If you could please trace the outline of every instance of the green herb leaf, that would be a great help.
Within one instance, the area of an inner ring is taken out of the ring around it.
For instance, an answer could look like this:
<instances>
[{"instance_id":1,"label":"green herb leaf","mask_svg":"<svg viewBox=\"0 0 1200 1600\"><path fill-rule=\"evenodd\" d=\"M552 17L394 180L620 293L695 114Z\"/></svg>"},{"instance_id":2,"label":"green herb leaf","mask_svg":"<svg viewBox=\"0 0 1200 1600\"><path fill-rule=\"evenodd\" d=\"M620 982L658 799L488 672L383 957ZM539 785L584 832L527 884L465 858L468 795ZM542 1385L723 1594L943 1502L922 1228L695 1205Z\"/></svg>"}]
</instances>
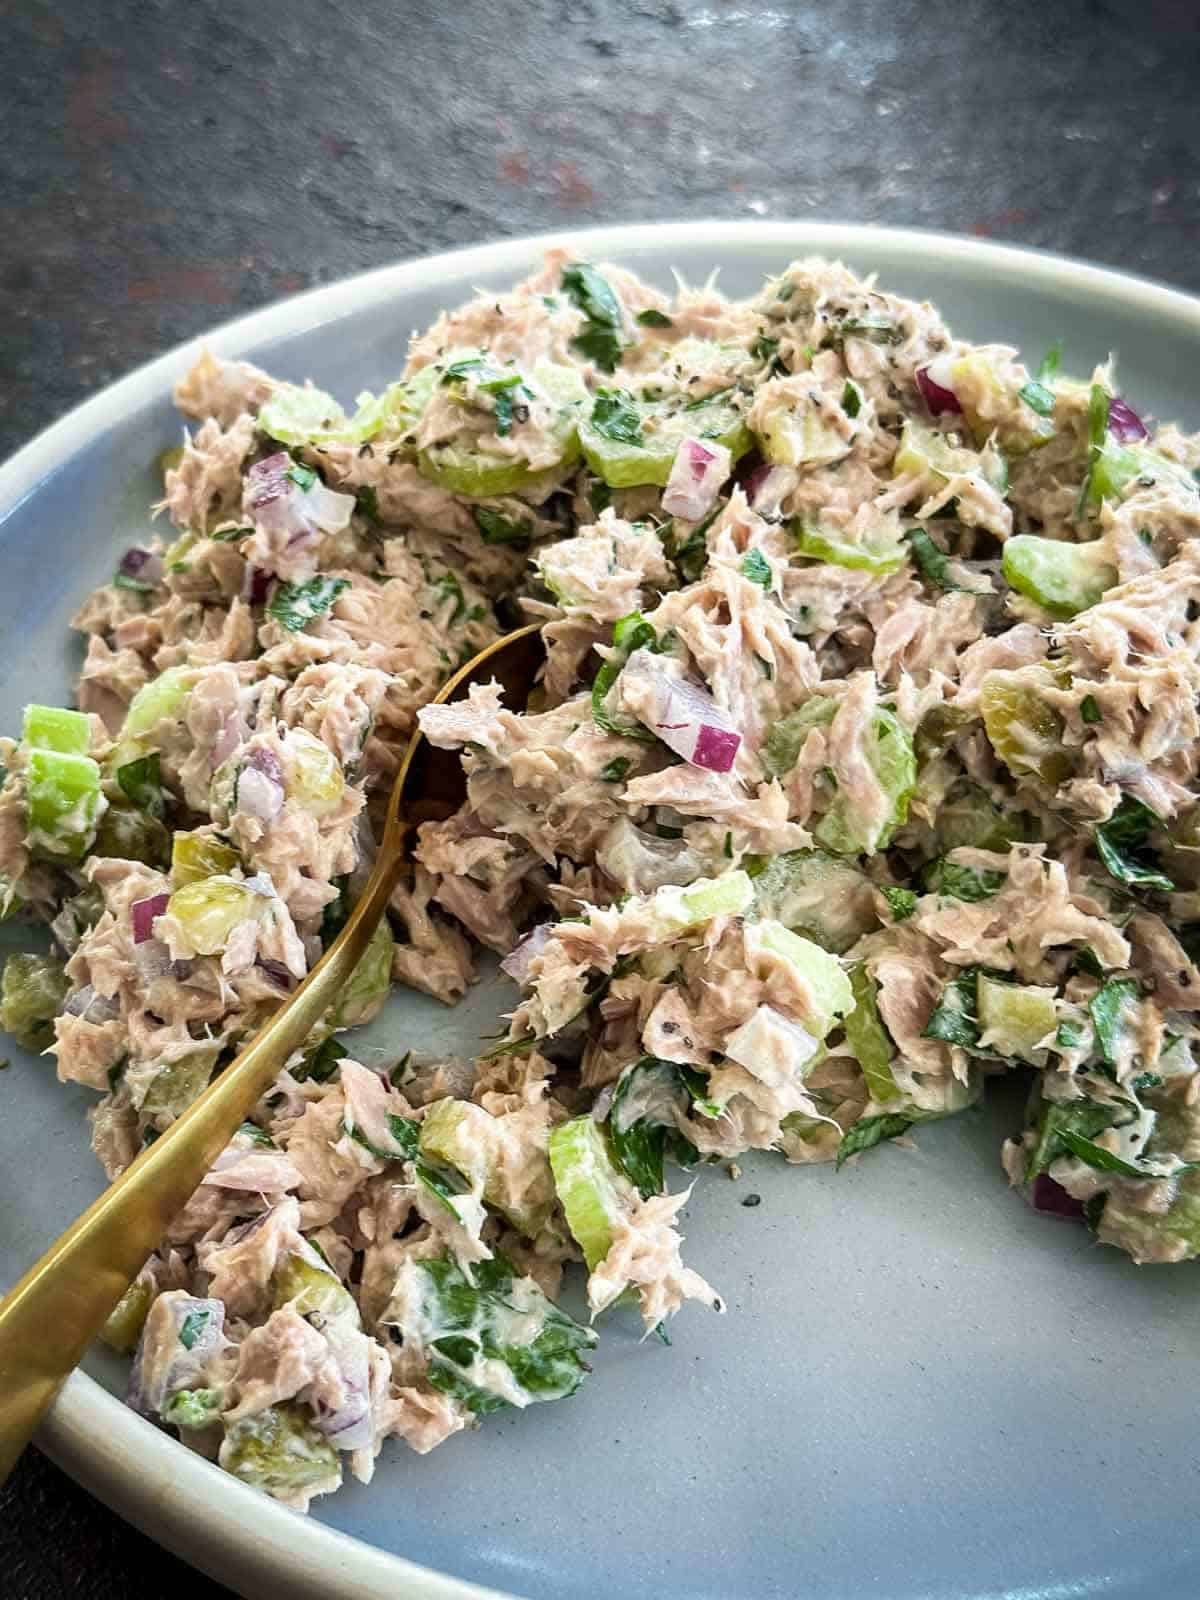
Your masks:
<instances>
[{"instance_id":1,"label":"green herb leaf","mask_svg":"<svg viewBox=\"0 0 1200 1600\"><path fill-rule=\"evenodd\" d=\"M268 615L289 632L302 631L308 623L328 612L339 594L350 586L348 579L319 575L301 584L279 583L267 607Z\"/></svg>"},{"instance_id":2,"label":"green herb leaf","mask_svg":"<svg viewBox=\"0 0 1200 1600\"><path fill-rule=\"evenodd\" d=\"M300 1065L293 1070L293 1077L298 1081L328 1082L338 1071L339 1064L346 1054L346 1050L336 1037L330 1036L317 1046L306 1052Z\"/></svg>"},{"instance_id":3,"label":"green herb leaf","mask_svg":"<svg viewBox=\"0 0 1200 1600\"><path fill-rule=\"evenodd\" d=\"M1060 1136L1068 1151L1094 1169L1137 1179L1148 1179L1151 1175L1136 1165L1122 1158L1091 1140L1068 1129L1063 1129Z\"/></svg>"},{"instance_id":4,"label":"green herb leaf","mask_svg":"<svg viewBox=\"0 0 1200 1600\"><path fill-rule=\"evenodd\" d=\"M1082 1023L1071 1019L1066 1019L1058 1024L1055 1037L1056 1045L1065 1050L1075 1049L1083 1043L1086 1031Z\"/></svg>"},{"instance_id":5,"label":"green herb leaf","mask_svg":"<svg viewBox=\"0 0 1200 1600\"><path fill-rule=\"evenodd\" d=\"M623 781L632 763L629 757L620 756L612 759L602 768L600 775L601 780L608 783L615 783Z\"/></svg>"},{"instance_id":6,"label":"green herb leaf","mask_svg":"<svg viewBox=\"0 0 1200 1600\"><path fill-rule=\"evenodd\" d=\"M637 446L644 444L640 415L626 392L614 389L599 389L593 407L591 421L596 430L612 441Z\"/></svg>"},{"instance_id":7,"label":"green herb leaf","mask_svg":"<svg viewBox=\"0 0 1200 1600\"><path fill-rule=\"evenodd\" d=\"M233 543L250 536L255 532L252 526L234 526L216 531L207 536L212 542ZM373 489L370 493L374 493Z\"/></svg>"},{"instance_id":8,"label":"green herb leaf","mask_svg":"<svg viewBox=\"0 0 1200 1600\"><path fill-rule=\"evenodd\" d=\"M1002 870L980 869L954 863L942 856L928 863L922 874L922 885L926 892L936 893L970 903L977 903L995 896L1004 886L1007 876Z\"/></svg>"},{"instance_id":9,"label":"green herb leaf","mask_svg":"<svg viewBox=\"0 0 1200 1600\"><path fill-rule=\"evenodd\" d=\"M1030 1182L1068 1149L1063 1135L1068 1132L1088 1138L1112 1125L1125 1108L1120 1105L1102 1104L1092 1100L1082 1099L1064 1103L1044 1101L1034 1143L1026 1160L1025 1181Z\"/></svg>"},{"instance_id":10,"label":"green herb leaf","mask_svg":"<svg viewBox=\"0 0 1200 1600\"><path fill-rule=\"evenodd\" d=\"M622 618L614 625L611 656L603 662L593 682L591 694L593 719L604 732L652 743L654 736L639 723L623 722L614 716L608 705L608 698L629 656L639 648L652 648L658 642L654 630L640 612L633 612Z\"/></svg>"},{"instance_id":11,"label":"green herb leaf","mask_svg":"<svg viewBox=\"0 0 1200 1600\"><path fill-rule=\"evenodd\" d=\"M955 582L949 574L949 558L937 545L924 529L915 526L905 534L918 567L924 577L941 589L950 591L961 589L961 585Z\"/></svg>"},{"instance_id":12,"label":"green herb leaf","mask_svg":"<svg viewBox=\"0 0 1200 1600\"><path fill-rule=\"evenodd\" d=\"M1086 975L1100 979L1104 977L1105 970L1092 946L1081 946L1076 953L1073 964L1075 970Z\"/></svg>"},{"instance_id":13,"label":"green herb leaf","mask_svg":"<svg viewBox=\"0 0 1200 1600\"><path fill-rule=\"evenodd\" d=\"M485 506L475 506L473 510L473 517L484 543L489 545L510 544L525 544L531 539L533 531L532 523L522 518L513 519Z\"/></svg>"},{"instance_id":14,"label":"green herb leaf","mask_svg":"<svg viewBox=\"0 0 1200 1600\"><path fill-rule=\"evenodd\" d=\"M393 1138L402 1149L405 1159L416 1160L418 1154L420 1125L417 1120L402 1117L393 1113L387 1113L387 1119L389 1130Z\"/></svg>"},{"instance_id":15,"label":"green herb leaf","mask_svg":"<svg viewBox=\"0 0 1200 1600\"><path fill-rule=\"evenodd\" d=\"M858 417L860 413L863 399L862 391L853 380L847 379L844 385L841 401L842 408L846 415L853 419Z\"/></svg>"},{"instance_id":16,"label":"green herb leaf","mask_svg":"<svg viewBox=\"0 0 1200 1600\"><path fill-rule=\"evenodd\" d=\"M311 467L302 463L296 462L287 470L285 476L303 491L311 489L317 481L317 472Z\"/></svg>"},{"instance_id":17,"label":"green herb leaf","mask_svg":"<svg viewBox=\"0 0 1200 1600\"><path fill-rule=\"evenodd\" d=\"M1088 415L1088 429L1089 445L1092 450L1097 452L1103 449L1107 439L1110 404L1110 397L1101 384L1093 384L1090 389Z\"/></svg>"},{"instance_id":18,"label":"green herb leaf","mask_svg":"<svg viewBox=\"0 0 1200 1600\"><path fill-rule=\"evenodd\" d=\"M607 280L587 263L573 263L562 270L562 287L588 320L585 328L572 342L574 348L605 371L613 371L624 347L621 307Z\"/></svg>"},{"instance_id":19,"label":"green herb leaf","mask_svg":"<svg viewBox=\"0 0 1200 1600\"><path fill-rule=\"evenodd\" d=\"M687 1095L677 1065L648 1055L624 1070L615 1087L608 1120L609 1140L615 1160L645 1198L664 1192L664 1159L669 1155L682 1165L692 1165L700 1158L697 1149L676 1129L672 1109L683 1106Z\"/></svg>"},{"instance_id":20,"label":"green herb leaf","mask_svg":"<svg viewBox=\"0 0 1200 1600\"><path fill-rule=\"evenodd\" d=\"M1118 881L1132 887L1171 891L1175 885L1152 860L1143 860L1134 854L1145 842L1153 828L1159 824L1159 817L1140 801L1130 796L1125 796L1107 822L1099 825L1094 832L1097 851L1106 869Z\"/></svg>"},{"instance_id":21,"label":"green herb leaf","mask_svg":"<svg viewBox=\"0 0 1200 1600\"><path fill-rule=\"evenodd\" d=\"M1049 348L1039 364L1035 375L1038 382L1050 382L1056 378L1060 369L1062 353L1062 347L1060 343L1056 343Z\"/></svg>"},{"instance_id":22,"label":"green herb leaf","mask_svg":"<svg viewBox=\"0 0 1200 1600\"><path fill-rule=\"evenodd\" d=\"M887 901L895 922L904 922L914 914L918 897L912 889L895 886L883 886L881 892Z\"/></svg>"},{"instance_id":23,"label":"green herb leaf","mask_svg":"<svg viewBox=\"0 0 1200 1600\"><path fill-rule=\"evenodd\" d=\"M238 1126L238 1133L252 1142L256 1147L276 1149L275 1143L267 1133L255 1123L247 1121Z\"/></svg>"},{"instance_id":24,"label":"green herb leaf","mask_svg":"<svg viewBox=\"0 0 1200 1600\"><path fill-rule=\"evenodd\" d=\"M136 808L155 818L162 818L165 808L161 781L160 754L156 751L119 766L116 771L116 780L121 790Z\"/></svg>"},{"instance_id":25,"label":"green herb leaf","mask_svg":"<svg viewBox=\"0 0 1200 1600\"><path fill-rule=\"evenodd\" d=\"M117 572L112 579L113 586L122 589L142 594L147 594L153 592L155 586L147 581L133 577L121 572Z\"/></svg>"},{"instance_id":26,"label":"green herb leaf","mask_svg":"<svg viewBox=\"0 0 1200 1600\"><path fill-rule=\"evenodd\" d=\"M657 309L650 306L638 313L635 321L640 325L645 327L666 328L673 326L672 319Z\"/></svg>"},{"instance_id":27,"label":"green herb leaf","mask_svg":"<svg viewBox=\"0 0 1200 1600\"><path fill-rule=\"evenodd\" d=\"M210 1312L206 1310L199 1310L191 1313L184 1319L179 1332L179 1341L186 1350L191 1350L210 1320Z\"/></svg>"},{"instance_id":28,"label":"green herb leaf","mask_svg":"<svg viewBox=\"0 0 1200 1600\"><path fill-rule=\"evenodd\" d=\"M1138 1002L1141 988L1135 978L1109 980L1093 995L1088 1004L1103 1059L1109 1065L1116 1065L1124 1032L1128 1022L1128 1010Z\"/></svg>"},{"instance_id":29,"label":"green herb leaf","mask_svg":"<svg viewBox=\"0 0 1200 1600\"><path fill-rule=\"evenodd\" d=\"M1102 721L1102 712L1094 696L1087 694L1080 703L1080 712L1081 720L1086 724L1094 724Z\"/></svg>"},{"instance_id":30,"label":"green herb leaf","mask_svg":"<svg viewBox=\"0 0 1200 1600\"><path fill-rule=\"evenodd\" d=\"M897 1112L859 1119L843 1136L838 1146L835 1165L838 1169L853 1155L904 1134L914 1125L918 1118Z\"/></svg>"},{"instance_id":31,"label":"green herb leaf","mask_svg":"<svg viewBox=\"0 0 1200 1600\"><path fill-rule=\"evenodd\" d=\"M742 559L739 570L744 577L755 583L766 591L770 591L774 581L774 574L771 565L759 549L755 548L747 552Z\"/></svg>"}]
</instances>

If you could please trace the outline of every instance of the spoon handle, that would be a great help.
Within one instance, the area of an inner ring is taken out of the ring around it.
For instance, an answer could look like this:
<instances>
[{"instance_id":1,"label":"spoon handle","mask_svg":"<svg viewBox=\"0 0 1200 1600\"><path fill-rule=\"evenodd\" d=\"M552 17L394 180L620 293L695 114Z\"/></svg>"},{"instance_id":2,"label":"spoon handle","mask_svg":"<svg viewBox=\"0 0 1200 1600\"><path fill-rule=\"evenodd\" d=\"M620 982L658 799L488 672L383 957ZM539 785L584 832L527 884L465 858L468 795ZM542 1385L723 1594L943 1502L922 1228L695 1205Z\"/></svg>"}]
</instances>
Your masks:
<instances>
[{"instance_id":1,"label":"spoon handle","mask_svg":"<svg viewBox=\"0 0 1200 1600\"><path fill-rule=\"evenodd\" d=\"M364 953L403 866L402 831L393 808L386 836L367 886L341 933L308 977L196 1102L147 1148L30 1269L0 1303L0 1481L2 1485L65 1380L83 1356L124 1293L225 1146L293 1053L335 1000Z\"/></svg>"}]
</instances>

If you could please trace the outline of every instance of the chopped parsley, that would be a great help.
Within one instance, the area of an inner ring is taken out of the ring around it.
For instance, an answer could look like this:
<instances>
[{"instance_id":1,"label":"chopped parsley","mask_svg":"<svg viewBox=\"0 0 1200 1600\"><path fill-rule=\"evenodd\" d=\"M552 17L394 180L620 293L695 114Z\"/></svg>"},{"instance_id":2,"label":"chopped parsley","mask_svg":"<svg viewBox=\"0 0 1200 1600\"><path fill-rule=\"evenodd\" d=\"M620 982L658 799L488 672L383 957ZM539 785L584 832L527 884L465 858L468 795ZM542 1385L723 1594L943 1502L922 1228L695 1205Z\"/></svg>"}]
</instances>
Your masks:
<instances>
[{"instance_id":1,"label":"chopped parsley","mask_svg":"<svg viewBox=\"0 0 1200 1600\"><path fill-rule=\"evenodd\" d=\"M752 549L745 554L740 564L740 571L743 577L756 584L766 591L771 591L774 579L773 568L759 549Z\"/></svg>"},{"instance_id":2,"label":"chopped parsley","mask_svg":"<svg viewBox=\"0 0 1200 1600\"><path fill-rule=\"evenodd\" d=\"M350 586L349 579L319 575L301 584L279 583L267 606L268 615L289 632L302 631L308 623L327 613L339 595Z\"/></svg>"}]
</instances>

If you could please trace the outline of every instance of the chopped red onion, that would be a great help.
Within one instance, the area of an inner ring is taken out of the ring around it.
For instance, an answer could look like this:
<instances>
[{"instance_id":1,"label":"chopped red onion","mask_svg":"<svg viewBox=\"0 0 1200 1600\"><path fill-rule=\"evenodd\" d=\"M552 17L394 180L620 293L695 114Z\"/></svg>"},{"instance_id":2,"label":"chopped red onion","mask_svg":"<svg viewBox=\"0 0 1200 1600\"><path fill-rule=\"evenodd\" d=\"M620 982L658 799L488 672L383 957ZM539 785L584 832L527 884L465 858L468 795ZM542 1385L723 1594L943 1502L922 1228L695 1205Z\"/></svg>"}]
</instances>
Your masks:
<instances>
[{"instance_id":1,"label":"chopped red onion","mask_svg":"<svg viewBox=\"0 0 1200 1600\"><path fill-rule=\"evenodd\" d=\"M153 939L153 924L155 919L166 913L170 897L166 892L131 903L131 916L135 946Z\"/></svg>"},{"instance_id":2,"label":"chopped red onion","mask_svg":"<svg viewBox=\"0 0 1200 1600\"><path fill-rule=\"evenodd\" d=\"M732 770L742 737L707 690L692 682L674 677L648 652L640 649L632 654L618 682L626 686L625 698L630 710L670 748L693 765L720 773Z\"/></svg>"},{"instance_id":3,"label":"chopped red onion","mask_svg":"<svg viewBox=\"0 0 1200 1600\"><path fill-rule=\"evenodd\" d=\"M145 985L165 976L175 976L174 967L183 963L173 963L166 943L156 938L150 938L140 943L135 943L134 958L138 971L139 977Z\"/></svg>"},{"instance_id":4,"label":"chopped red onion","mask_svg":"<svg viewBox=\"0 0 1200 1600\"><path fill-rule=\"evenodd\" d=\"M962 407L957 396L948 381L949 358L944 357L924 368L917 369L916 374L917 385L930 413L935 416L945 413L962 413Z\"/></svg>"},{"instance_id":5,"label":"chopped red onion","mask_svg":"<svg viewBox=\"0 0 1200 1600\"><path fill-rule=\"evenodd\" d=\"M275 575L267 570L248 563L244 570L241 594L242 600L251 605L259 605L265 603Z\"/></svg>"},{"instance_id":6,"label":"chopped red onion","mask_svg":"<svg viewBox=\"0 0 1200 1600\"><path fill-rule=\"evenodd\" d=\"M370 1447L374 1442L374 1427L369 1400L370 1386L369 1341L362 1331L347 1321L317 1314L310 1319L326 1340L342 1381L344 1398L340 1406L328 1410L318 1398L314 1408L314 1422L316 1427L336 1449L350 1451Z\"/></svg>"},{"instance_id":7,"label":"chopped red onion","mask_svg":"<svg viewBox=\"0 0 1200 1600\"><path fill-rule=\"evenodd\" d=\"M89 984L69 995L64 1005L63 1014L78 1017L92 1024L100 1024L115 1019L120 1013L120 1008L115 1000L97 994L93 985Z\"/></svg>"},{"instance_id":8,"label":"chopped red onion","mask_svg":"<svg viewBox=\"0 0 1200 1600\"><path fill-rule=\"evenodd\" d=\"M1029 1190L1030 1204L1039 1212L1067 1219L1078 1220L1084 1216L1083 1203L1070 1194L1054 1179L1043 1173L1035 1178Z\"/></svg>"},{"instance_id":9,"label":"chopped red onion","mask_svg":"<svg viewBox=\"0 0 1200 1600\"><path fill-rule=\"evenodd\" d=\"M678 516L689 521L700 521L714 505L721 486L730 474L732 459L730 449L718 443L687 437L679 444L662 499L663 510L672 516Z\"/></svg>"},{"instance_id":10,"label":"chopped red onion","mask_svg":"<svg viewBox=\"0 0 1200 1600\"><path fill-rule=\"evenodd\" d=\"M237 810L265 822L271 822L279 815L283 807L285 795L282 785L252 764L248 764L240 773L237 782Z\"/></svg>"},{"instance_id":11,"label":"chopped red onion","mask_svg":"<svg viewBox=\"0 0 1200 1600\"><path fill-rule=\"evenodd\" d=\"M330 491L313 470L298 468L286 452L279 452L254 464L246 474L243 492L243 508L256 525L285 538L289 546L304 542L321 532L338 533L347 526L356 504L355 497ZM305 472L312 472L312 480L307 485L302 481Z\"/></svg>"},{"instance_id":12,"label":"chopped red onion","mask_svg":"<svg viewBox=\"0 0 1200 1600\"><path fill-rule=\"evenodd\" d=\"M160 583L164 574L164 564L160 555L142 547L132 547L123 554L117 569L122 575L152 584Z\"/></svg>"},{"instance_id":13,"label":"chopped red onion","mask_svg":"<svg viewBox=\"0 0 1200 1600\"><path fill-rule=\"evenodd\" d=\"M751 507L757 515L771 521L778 520L781 514L783 501L797 486L800 477L795 468L765 464L762 471L755 476L753 489L748 479L746 487L746 494Z\"/></svg>"},{"instance_id":14,"label":"chopped red onion","mask_svg":"<svg viewBox=\"0 0 1200 1600\"><path fill-rule=\"evenodd\" d=\"M194 1297L179 1291L170 1291L157 1298L147 1318L131 1373L127 1402L142 1415L159 1415L172 1394L202 1382L209 1364L223 1353L228 1343L223 1332L225 1306L221 1300ZM188 1329L188 1343L182 1342L185 1325Z\"/></svg>"},{"instance_id":15,"label":"chopped red onion","mask_svg":"<svg viewBox=\"0 0 1200 1600\"><path fill-rule=\"evenodd\" d=\"M284 774L281 761L275 750L268 746L256 744L247 751L247 764L280 786L284 786Z\"/></svg>"},{"instance_id":16,"label":"chopped red onion","mask_svg":"<svg viewBox=\"0 0 1200 1600\"><path fill-rule=\"evenodd\" d=\"M1142 442L1150 437L1149 430L1138 415L1126 401L1119 397L1114 396L1109 402L1108 430L1119 443L1126 444Z\"/></svg>"},{"instance_id":17,"label":"chopped red onion","mask_svg":"<svg viewBox=\"0 0 1200 1600\"><path fill-rule=\"evenodd\" d=\"M264 958L258 958L255 964L268 979L286 992L290 992L295 986L296 980L286 966L273 960Z\"/></svg>"},{"instance_id":18,"label":"chopped red onion","mask_svg":"<svg viewBox=\"0 0 1200 1600\"><path fill-rule=\"evenodd\" d=\"M501 970L519 985L524 986L527 981L532 964L542 953L551 935L552 924L548 922L539 925L521 939L518 943L500 963Z\"/></svg>"}]
</instances>

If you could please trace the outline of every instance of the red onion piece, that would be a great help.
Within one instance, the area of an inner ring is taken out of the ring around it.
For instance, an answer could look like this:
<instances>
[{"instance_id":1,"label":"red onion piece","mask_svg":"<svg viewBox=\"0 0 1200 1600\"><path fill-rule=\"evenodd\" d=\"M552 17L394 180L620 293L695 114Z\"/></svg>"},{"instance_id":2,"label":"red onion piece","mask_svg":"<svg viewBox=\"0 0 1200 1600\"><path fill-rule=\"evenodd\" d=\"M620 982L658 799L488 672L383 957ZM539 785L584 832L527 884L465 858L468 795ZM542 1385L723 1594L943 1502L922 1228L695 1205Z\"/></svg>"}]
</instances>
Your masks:
<instances>
[{"instance_id":1,"label":"red onion piece","mask_svg":"<svg viewBox=\"0 0 1200 1600\"><path fill-rule=\"evenodd\" d=\"M170 897L167 893L163 893L131 903L131 916L135 945L144 943L153 938L153 923L156 918L166 913Z\"/></svg>"},{"instance_id":2,"label":"red onion piece","mask_svg":"<svg viewBox=\"0 0 1200 1600\"><path fill-rule=\"evenodd\" d=\"M1068 1193L1056 1180L1043 1173L1035 1178L1030 1190L1030 1202L1034 1209L1042 1213L1066 1219L1079 1220L1084 1216L1083 1203Z\"/></svg>"},{"instance_id":3,"label":"red onion piece","mask_svg":"<svg viewBox=\"0 0 1200 1600\"><path fill-rule=\"evenodd\" d=\"M672 676L648 651L634 651L619 680L628 708L670 748L693 765L721 773L732 769L742 738L708 691L696 684Z\"/></svg>"},{"instance_id":4,"label":"red onion piece","mask_svg":"<svg viewBox=\"0 0 1200 1600\"><path fill-rule=\"evenodd\" d=\"M771 464L755 454L747 459L750 463L748 470L743 462L739 467L738 480L749 503L753 506L756 494L772 470Z\"/></svg>"},{"instance_id":5,"label":"red onion piece","mask_svg":"<svg viewBox=\"0 0 1200 1600\"><path fill-rule=\"evenodd\" d=\"M328 1409L319 1400L314 1409L314 1425L335 1448L348 1451L369 1447L374 1443L374 1426L369 1402L370 1384L369 1344L365 1334L347 1322L330 1317L313 1317L313 1321L326 1340L343 1383L344 1403L335 1409Z\"/></svg>"},{"instance_id":6,"label":"red onion piece","mask_svg":"<svg viewBox=\"0 0 1200 1600\"><path fill-rule=\"evenodd\" d=\"M962 407L954 391L943 382L933 375L934 366L916 370L916 382L927 407L932 415L936 416L945 413L962 413ZM945 376L945 367L937 364L940 368L939 376Z\"/></svg>"},{"instance_id":7,"label":"red onion piece","mask_svg":"<svg viewBox=\"0 0 1200 1600\"><path fill-rule=\"evenodd\" d=\"M239 775L237 783L237 810L265 822L271 822L279 815L283 807L285 795L282 785L252 764L248 764Z\"/></svg>"},{"instance_id":8,"label":"red onion piece","mask_svg":"<svg viewBox=\"0 0 1200 1600\"><path fill-rule=\"evenodd\" d=\"M217 736L210 753L210 761L213 768L219 767L234 754L246 737L248 731L240 714L236 711L230 711L223 719Z\"/></svg>"},{"instance_id":9,"label":"red onion piece","mask_svg":"<svg viewBox=\"0 0 1200 1600\"><path fill-rule=\"evenodd\" d=\"M501 970L519 985L524 986L527 981L532 964L542 953L551 935L552 924L548 922L536 927L522 939L518 943L500 963Z\"/></svg>"},{"instance_id":10,"label":"red onion piece","mask_svg":"<svg viewBox=\"0 0 1200 1600\"><path fill-rule=\"evenodd\" d=\"M255 964L268 979L286 992L290 992L296 986L296 979L283 964L267 958L258 958Z\"/></svg>"},{"instance_id":11,"label":"red onion piece","mask_svg":"<svg viewBox=\"0 0 1200 1600\"><path fill-rule=\"evenodd\" d=\"M682 440L677 450L662 500L663 511L689 521L700 521L714 505L721 487L730 474L732 459L730 450L721 444L689 437Z\"/></svg>"},{"instance_id":12,"label":"red onion piece","mask_svg":"<svg viewBox=\"0 0 1200 1600\"><path fill-rule=\"evenodd\" d=\"M308 485L295 481L298 470L287 452L279 452L254 464L246 474L243 489L243 508L256 524L271 533L284 537L290 547L314 537L319 531L338 532L347 526L356 503L354 497L329 490L316 474Z\"/></svg>"},{"instance_id":13,"label":"red onion piece","mask_svg":"<svg viewBox=\"0 0 1200 1600\"><path fill-rule=\"evenodd\" d=\"M1149 430L1138 415L1126 401L1119 397L1114 396L1109 402L1108 431L1119 443L1126 444L1142 442L1150 437Z\"/></svg>"},{"instance_id":14,"label":"red onion piece","mask_svg":"<svg viewBox=\"0 0 1200 1600\"><path fill-rule=\"evenodd\" d=\"M242 600L251 605L264 605L274 579L274 574L267 570L248 563L243 574L241 596Z\"/></svg>"},{"instance_id":15,"label":"red onion piece","mask_svg":"<svg viewBox=\"0 0 1200 1600\"><path fill-rule=\"evenodd\" d=\"M156 584L160 582L164 574L164 565L160 555L142 547L132 547L123 554L117 570L126 577L134 578L147 583Z\"/></svg>"}]
</instances>

